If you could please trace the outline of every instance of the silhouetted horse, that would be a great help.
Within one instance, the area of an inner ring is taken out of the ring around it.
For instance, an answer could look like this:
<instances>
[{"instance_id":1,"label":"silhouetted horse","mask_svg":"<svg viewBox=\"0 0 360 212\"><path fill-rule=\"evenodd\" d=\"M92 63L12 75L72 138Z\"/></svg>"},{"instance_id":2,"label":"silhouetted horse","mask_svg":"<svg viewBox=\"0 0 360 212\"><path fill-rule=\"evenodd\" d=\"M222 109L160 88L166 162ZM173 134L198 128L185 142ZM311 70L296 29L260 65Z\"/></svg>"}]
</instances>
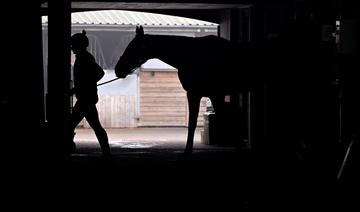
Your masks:
<instances>
[{"instance_id":1,"label":"silhouetted horse","mask_svg":"<svg viewBox=\"0 0 360 212\"><path fill-rule=\"evenodd\" d=\"M185 155L192 153L194 134L196 126L201 97L209 97L216 112L221 111L224 105L224 99L226 95L237 93L249 89L254 84L256 75L252 68L252 62L253 54L251 48L231 42L220 37L214 36L206 36L197 38L181 36L159 35L154 35L144 34L143 27L136 27L136 36L129 44L116 65L115 70L116 76L121 78L125 77L139 67L149 59L153 58L157 58L177 68L178 70L178 76L183 88L186 89L189 109L188 131Z\"/></svg>"}]
</instances>

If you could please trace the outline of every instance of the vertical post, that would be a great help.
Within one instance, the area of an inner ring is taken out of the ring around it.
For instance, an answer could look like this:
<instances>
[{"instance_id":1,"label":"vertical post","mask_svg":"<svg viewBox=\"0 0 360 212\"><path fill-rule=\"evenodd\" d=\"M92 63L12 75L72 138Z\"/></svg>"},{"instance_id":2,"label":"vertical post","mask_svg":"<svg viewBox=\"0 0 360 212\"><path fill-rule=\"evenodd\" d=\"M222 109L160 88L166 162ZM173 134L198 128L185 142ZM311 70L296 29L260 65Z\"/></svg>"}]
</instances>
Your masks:
<instances>
[{"instance_id":1,"label":"vertical post","mask_svg":"<svg viewBox=\"0 0 360 212\"><path fill-rule=\"evenodd\" d=\"M219 28L218 32L219 36L224 38L230 40L231 34L230 30L231 28L231 10L229 9L224 10L220 11L220 21Z\"/></svg>"},{"instance_id":2,"label":"vertical post","mask_svg":"<svg viewBox=\"0 0 360 212\"><path fill-rule=\"evenodd\" d=\"M0 111L1 139L2 147L4 150L2 156L7 159L6 161L16 162L12 160L17 157L22 157L21 164L11 165L14 167L30 162L36 154L33 152L42 139L41 137L43 122L42 85L41 48L41 26L40 5L40 1L8 2L7 8L17 8L16 12L21 15L14 17L13 23L6 24L1 28L5 29L2 34L2 39L8 44L1 47L4 54L2 61L0 96ZM20 23L26 20L27 29L22 26L15 24L15 22ZM8 14L3 13L4 17L2 16L4 20L10 17Z\"/></svg>"},{"instance_id":3,"label":"vertical post","mask_svg":"<svg viewBox=\"0 0 360 212\"><path fill-rule=\"evenodd\" d=\"M222 115L227 114L220 120L224 120L226 123L220 124L216 126L226 126L226 132L222 132L225 134L231 135L232 138L228 138L228 140L235 140L234 144L238 144L242 145L245 140L249 141L250 137L250 132L249 134L250 126L249 117L250 110L247 103L249 98L240 98L240 96L248 95L248 93L229 93L231 99ZM250 28L249 21L249 8L245 9L228 9L220 11L220 23L219 36L232 41L240 43L249 41L249 32ZM214 115L217 116L216 110Z\"/></svg>"},{"instance_id":4,"label":"vertical post","mask_svg":"<svg viewBox=\"0 0 360 212\"><path fill-rule=\"evenodd\" d=\"M264 7L263 3L259 3L254 5L250 8L250 38L249 40L254 43L256 43L261 42L264 38L264 13Z\"/></svg>"},{"instance_id":5,"label":"vertical post","mask_svg":"<svg viewBox=\"0 0 360 212\"><path fill-rule=\"evenodd\" d=\"M49 13L48 18L48 67L48 76L47 117L49 125L51 138L49 136L49 142L53 142L48 145L55 145L54 149L59 150L58 154L63 154L67 147L68 143L67 137L69 132L70 116L70 98L67 94L70 87L70 45L71 23L71 0L58 0L56 1L49 1L48 8Z\"/></svg>"},{"instance_id":6,"label":"vertical post","mask_svg":"<svg viewBox=\"0 0 360 212\"><path fill-rule=\"evenodd\" d=\"M360 66L359 64L360 46L360 12L359 14L360 7L349 0L344 0L340 2L340 18L340 37L338 53L339 57L339 70L341 82L341 115L340 119L341 129L341 137L343 142L349 142L352 136L360 133L360 127L358 121L360 116L358 99L359 93L359 86L357 74Z\"/></svg>"}]
</instances>

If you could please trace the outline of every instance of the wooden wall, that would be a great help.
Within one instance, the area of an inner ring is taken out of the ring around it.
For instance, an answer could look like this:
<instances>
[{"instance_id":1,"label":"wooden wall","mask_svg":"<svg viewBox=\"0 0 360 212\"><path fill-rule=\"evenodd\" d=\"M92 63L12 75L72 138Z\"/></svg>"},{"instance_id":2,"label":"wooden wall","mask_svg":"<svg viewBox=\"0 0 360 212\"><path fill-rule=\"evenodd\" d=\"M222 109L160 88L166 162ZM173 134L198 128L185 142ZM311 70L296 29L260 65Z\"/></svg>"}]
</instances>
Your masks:
<instances>
[{"instance_id":1,"label":"wooden wall","mask_svg":"<svg viewBox=\"0 0 360 212\"><path fill-rule=\"evenodd\" d=\"M97 105L99 116L100 121L103 127L108 128L132 128L137 127L138 114L137 97L135 96L99 96L99 101ZM90 127L85 119L78 125L81 127L88 128Z\"/></svg>"},{"instance_id":2,"label":"wooden wall","mask_svg":"<svg viewBox=\"0 0 360 212\"><path fill-rule=\"evenodd\" d=\"M188 112L186 93L181 84L178 78L176 70L152 70L143 70L140 74L140 86L139 90L140 102L140 115L139 126L187 126ZM199 113L198 126L203 126L203 114L206 110L206 102L204 98L202 101L201 108Z\"/></svg>"},{"instance_id":3,"label":"wooden wall","mask_svg":"<svg viewBox=\"0 0 360 212\"><path fill-rule=\"evenodd\" d=\"M97 105L100 121L105 128L123 128L146 127L186 127L188 118L188 108L186 94L178 78L176 70L145 70L140 72L139 81L139 91L138 96L108 96L100 95ZM198 126L203 126L204 124L203 115L206 110L206 99L202 98L198 121ZM85 118L79 125L79 127L89 128L90 127Z\"/></svg>"}]
</instances>

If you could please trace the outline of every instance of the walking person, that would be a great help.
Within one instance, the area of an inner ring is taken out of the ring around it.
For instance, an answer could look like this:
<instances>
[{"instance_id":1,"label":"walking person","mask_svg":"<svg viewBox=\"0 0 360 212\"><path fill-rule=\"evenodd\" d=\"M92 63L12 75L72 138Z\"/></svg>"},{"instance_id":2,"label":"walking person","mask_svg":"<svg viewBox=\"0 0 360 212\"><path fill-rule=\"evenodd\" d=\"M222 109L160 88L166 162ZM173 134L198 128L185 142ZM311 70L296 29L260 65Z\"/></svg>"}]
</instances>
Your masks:
<instances>
[{"instance_id":1,"label":"walking person","mask_svg":"<svg viewBox=\"0 0 360 212\"><path fill-rule=\"evenodd\" d=\"M110 158L111 156L107 133L100 123L96 105L98 101L97 83L104 75L104 70L96 62L92 54L87 51L89 41L85 30L81 31L83 32L72 35L71 40L71 48L75 56L75 60L73 69L74 75L74 87L72 90L71 94L74 94L76 98L76 102L72 111L71 124L71 128L73 132L82 119L85 118L95 133L101 148L103 158Z\"/></svg>"}]
</instances>

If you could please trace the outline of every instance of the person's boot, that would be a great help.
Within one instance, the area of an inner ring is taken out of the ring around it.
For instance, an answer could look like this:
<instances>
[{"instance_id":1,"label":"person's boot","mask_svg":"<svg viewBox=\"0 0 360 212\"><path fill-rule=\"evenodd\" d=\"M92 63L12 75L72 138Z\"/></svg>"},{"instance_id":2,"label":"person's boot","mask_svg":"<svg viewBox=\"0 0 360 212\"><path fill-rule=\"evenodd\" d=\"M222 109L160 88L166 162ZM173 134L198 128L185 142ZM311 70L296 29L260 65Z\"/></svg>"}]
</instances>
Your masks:
<instances>
[{"instance_id":1,"label":"person's boot","mask_svg":"<svg viewBox=\"0 0 360 212\"><path fill-rule=\"evenodd\" d=\"M102 158L107 159L111 159L112 157L112 156L109 143L108 140L106 133L105 135L100 138L102 139L99 139L99 143L101 148L102 154Z\"/></svg>"},{"instance_id":2,"label":"person's boot","mask_svg":"<svg viewBox=\"0 0 360 212\"><path fill-rule=\"evenodd\" d=\"M74 141L74 138L76 133L74 132L72 132L69 136L68 140L67 141L66 153L70 155L76 151L76 145Z\"/></svg>"},{"instance_id":3,"label":"person's boot","mask_svg":"<svg viewBox=\"0 0 360 212\"><path fill-rule=\"evenodd\" d=\"M112 158L112 155L110 149L109 144L105 145L107 144L103 144L101 147L102 154L102 158L108 160Z\"/></svg>"}]
</instances>

